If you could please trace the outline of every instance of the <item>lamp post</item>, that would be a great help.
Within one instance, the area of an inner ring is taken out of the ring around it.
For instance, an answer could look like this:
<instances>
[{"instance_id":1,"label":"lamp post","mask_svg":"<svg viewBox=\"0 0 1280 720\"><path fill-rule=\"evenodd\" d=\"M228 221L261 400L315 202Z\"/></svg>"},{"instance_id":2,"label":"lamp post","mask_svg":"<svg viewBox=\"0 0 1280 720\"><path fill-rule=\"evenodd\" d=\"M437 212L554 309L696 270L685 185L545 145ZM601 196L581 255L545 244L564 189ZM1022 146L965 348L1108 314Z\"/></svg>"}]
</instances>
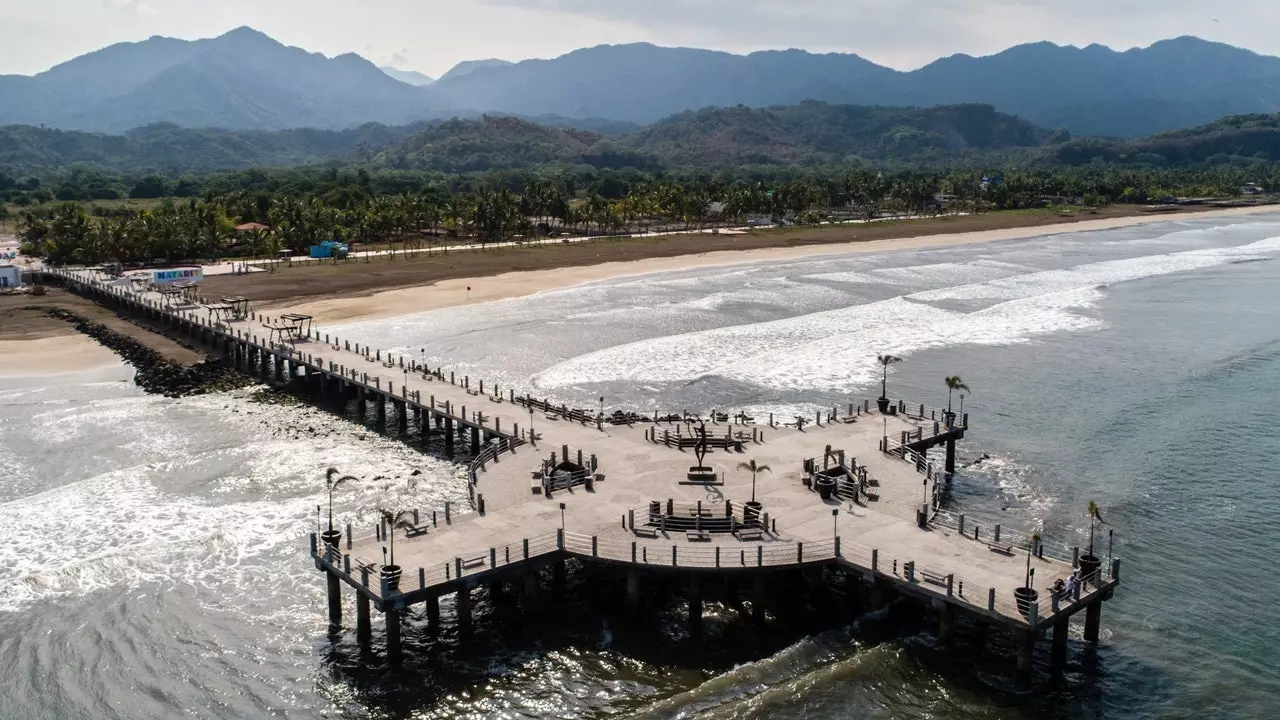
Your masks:
<instances>
[{"instance_id":1,"label":"lamp post","mask_svg":"<svg viewBox=\"0 0 1280 720\"><path fill-rule=\"evenodd\" d=\"M566 504L562 501L559 506L561 517L561 526L562 534L565 529L565 514Z\"/></svg>"},{"instance_id":2,"label":"lamp post","mask_svg":"<svg viewBox=\"0 0 1280 720\"><path fill-rule=\"evenodd\" d=\"M965 396L964 393L959 393L959 416L962 420L964 415L963 409Z\"/></svg>"},{"instance_id":3,"label":"lamp post","mask_svg":"<svg viewBox=\"0 0 1280 720\"><path fill-rule=\"evenodd\" d=\"M598 417L598 429L603 431L604 405L604 397L600 395L599 400L599 405L600 409Z\"/></svg>"},{"instance_id":4,"label":"lamp post","mask_svg":"<svg viewBox=\"0 0 1280 720\"><path fill-rule=\"evenodd\" d=\"M529 409L530 420L529 423L529 429L530 441L533 446L536 447L536 436L533 425L534 417L534 408L530 404Z\"/></svg>"},{"instance_id":5,"label":"lamp post","mask_svg":"<svg viewBox=\"0 0 1280 720\"><path fill-rule=\"evenodd\" d=\"M426 349L421 347L420 352L420 370L422 373L425 380L426 377L426 370L425 359Z\"/></svg>"},{"instance_id":6,"label":"lamp post","mask_svg":"<svg viewBox=\"0 0 1280 720\"><path fill-rule=\"evenodd\" d=\"M833 526L833 541L838 537L838 524L839 508L832 508Z\"/></svg>"}]
</instances>

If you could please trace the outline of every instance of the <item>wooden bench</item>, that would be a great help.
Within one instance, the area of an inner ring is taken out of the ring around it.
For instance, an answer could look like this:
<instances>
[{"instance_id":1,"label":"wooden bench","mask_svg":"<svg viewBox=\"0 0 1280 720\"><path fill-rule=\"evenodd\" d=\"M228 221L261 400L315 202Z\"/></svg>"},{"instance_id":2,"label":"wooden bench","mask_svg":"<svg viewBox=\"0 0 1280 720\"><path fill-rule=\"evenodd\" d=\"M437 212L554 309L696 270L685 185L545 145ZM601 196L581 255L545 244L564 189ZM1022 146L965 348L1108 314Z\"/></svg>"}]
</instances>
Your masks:
<instances>
[{"instance_id":1,"label":"wooden bench","mask_svg":"<svg viewBox=\"0 0 1280 720\"><path fill-rule=\"evenodd\" d=\"M488 554L484 554L468 558L461 558L461 568L468 569L482 566L488 561Z\"/></svg>"},{"instance_id":2,"label":"wooden bench","mask_svg":"<svg viewBox=\"0 0 1280 720\"><path fill-rule=\"evenodd\" d=\"M413 525L411 524L404 527L406 540L422 536L427 534L429 529L429 525Z\"/></svg>"},{"instance_id":3,"label":"wooden bench","mask_svg":"<svg viewBox=\"0 0 1280 720\"><path fill-rule=\"evenodd\" d=\"M647 525L642 526L636 526L632 528L634 535L654 538L658 538L658 528Z\"/></svg>"},{"instance_id":4,"label":"wooden bench","mask_svg":"<svg viewBox=\"0 0 1280 720\"><path fill-rule=\"evenodd\" d=\"M711 540L711 534L705 531L691 530L686 531L686 536L689 541L710 542Z\"/></svg>"},{"instance_id":5,"label":"wooden bench","mask_svg":"<svg viewBox=\"0 0 1280 720\"><path fill-rule=\"evenodd\" d=\"M530 483L531 495L543 495L543 481L539 478L534 478Z\"/></svg>"},{"instance_id":6,"label":"wooden bench","mask_svg":"<svg viewBox=\"0 0 1280 720\"><path fill-rule=\"evenodd\" d=\"M759 528L740 528L734 531L736 536L740 541L751 540L763 540L763 531Z\"/></svg>"},{"instance_id":7,"label":"wooden bench","mask_svg":"<svg viewBox=\"0 0 1280 720\"><path fill-rule=\"evenodd\" d=\"M920 577L926 582L945 587L948 583L948 576L927 570L922 569L920 572Z\"/></svg>"},{"instance_id":8,"label":"wooden bench","mask_svg":"<svg viewBox=\"0 0 1280 720\"><path fill-rule=\"evenodd\" d=\"M1001 542L987 542L986 544L990 551L1000 553L1006 555L1013 555L1013 545Z\"/></svg>"},{"instance_id":9,"label":"wooden bench","mask_svg":"<svg viewBox=\"0 0 1280 720\"><path fill-rule=\"evenodd\" d=\"M867 497L868 501L879 501L879 492L877 489L867 488L863 490L863 494Z\"/></svg>"}]
</instances>

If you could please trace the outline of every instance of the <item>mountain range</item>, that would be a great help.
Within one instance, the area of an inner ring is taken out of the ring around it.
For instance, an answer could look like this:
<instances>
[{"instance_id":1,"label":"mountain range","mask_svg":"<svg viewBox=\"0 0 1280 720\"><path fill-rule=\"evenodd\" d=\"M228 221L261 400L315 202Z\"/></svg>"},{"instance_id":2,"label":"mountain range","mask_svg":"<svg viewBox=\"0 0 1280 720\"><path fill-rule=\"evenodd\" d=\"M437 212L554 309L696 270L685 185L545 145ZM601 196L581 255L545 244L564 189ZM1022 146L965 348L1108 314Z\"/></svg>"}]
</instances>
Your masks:
<instances>
[{"instance_id":1,"label":"mountain range","mask_svg":"<svg viewBox=\"0 0 1280 720\"><path fill-rule=\"evenodd\" d=\"M1076 48L1043 43L1020 45L988 57L950 56L908 73L890 69L851 54L816 54L797 49L737 55L717 51L636 44L584 48L556 58L512 63L493 59L463 63L428 85L425 76L392 75L356 54L330 58L284 45L248 27L215 38L191 41L159 37L116 45L70 60L35 76L0 76L0 124L22 124L118 133L162 122L193 128L280 130L291 128L345 129L371 122L393 125L479 113L601 119L646 125L678 113L710 107L764 107L816 100L835 104L917 106L983 103L1046 128L1068 128L1073 134L1135 137L1214 121L1227 114L1280 112L1280 59L1190 37L1162 41L1145 48L1117 51L1098 45Z\"/></svg>"}]
</instances>

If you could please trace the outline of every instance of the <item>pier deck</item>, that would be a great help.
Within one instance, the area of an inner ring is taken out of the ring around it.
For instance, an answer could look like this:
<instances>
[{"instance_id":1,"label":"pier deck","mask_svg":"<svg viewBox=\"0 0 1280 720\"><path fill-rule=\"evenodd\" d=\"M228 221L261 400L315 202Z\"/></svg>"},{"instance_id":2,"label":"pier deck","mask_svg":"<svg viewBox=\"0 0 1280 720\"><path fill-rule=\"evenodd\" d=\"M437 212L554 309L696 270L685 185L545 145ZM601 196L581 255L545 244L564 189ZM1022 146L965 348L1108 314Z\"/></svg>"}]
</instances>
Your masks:
<instances>
[{"instance_id":1,"label":"pier deck","mask_svg":"<svg viewBox=\"0 0 1280 720\"><path fill-rule=\"evenodd\" d=\"M748 573L811 565L844 567L866 581L925 599L941 609L959 608L1018 629L1033 631L1058 624L1084 605L1094 609L1118 584L1118 566L1103 567L1078 597L1051 598L1047 588L1072 574L1075 549L1051 546L999 528L952 527L937 521L945 473L922 454L935 445L945 447L949 470L969 422L936 409L899 404L896 412L881 414L868 400L816 412L803 427L774 426L764 418L704 422L710 446L698 472L712 484L694 484L691 473L698 460L688 441L698 425L683 421L613 424L589 411L555 412L514 392L439 369L431 370L310 328L290 342L280 342L282 320L251 312L241 320L227 320L199 304L174 305L166 296L107 281L89 271L53 271L57 275L120 303L132 304L223 350L235 365L257 370L267 379L309 378L345 400L355 395L375 405L378 419L408 432L410 414L420 432L443 432L449 442L468 442L476 458L469 467L468 482L474 512L420 508L417 529L359 528L331 548L311 537L316 564L387 613L545 562L569 556L653 571ZM864 472L870 496L847 484L825 501L814 488L827 465L846 467L854 478ZM548 493L538 474L565 461L577 468L576 486ZM398 589L380 581L388 532L395 532L395 564L403 569ZM1031 546L1039 601L1018 605L1012 591L1023 585ZM701 521L728 514L737 518L730 527L748 526L749 533L701 532ZM755 478L738 464L750 460L772 468ZM759 515L745 503L759 501Z\"/></svg>"}]
</instances>

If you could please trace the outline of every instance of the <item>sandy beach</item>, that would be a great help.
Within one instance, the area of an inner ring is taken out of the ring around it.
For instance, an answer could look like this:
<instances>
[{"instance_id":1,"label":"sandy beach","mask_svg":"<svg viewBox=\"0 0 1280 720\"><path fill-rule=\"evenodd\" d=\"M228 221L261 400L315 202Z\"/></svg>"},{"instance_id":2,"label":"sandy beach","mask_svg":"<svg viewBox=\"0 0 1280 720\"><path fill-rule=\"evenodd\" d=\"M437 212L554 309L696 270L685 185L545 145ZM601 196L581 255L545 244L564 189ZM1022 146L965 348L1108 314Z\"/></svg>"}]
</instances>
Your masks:
<instances>
[{"instance_id":1,"label":"sandy beach","mask_svg":"<svg viewBox=\"0 0 1280 720\"><path fill-rule=\"evenodd\" d=\"M306 302L275 302L266 307L270 310L286 310L311 315L324 324L355 322L417 313L422 311L520 297L546 291L617 278L706 267L782 261L815 256L902 251L959 246L1036 237L1061 233L1105 230L1180 219L1231 218L1252 214L1280 212L1280 207L1267 206L1216 210L1193 213L1139 215L982 231L796 246L724 251L540 270L512 272L490 276L448 279L421 286L392 289L361 296L346 296Z\"/></svg>"},{"instance_id":2,"label":"sandy beach","mask_svg":"<svg viewBox=\"0 0 1280 720\"><path fill-rule=\"evenodd\" d=\"M121 365L121 361L113 352L89 337L71 330L70 334L26 340L0 340L0 379L61 375Z\"/></svg>"}]
</instances>

